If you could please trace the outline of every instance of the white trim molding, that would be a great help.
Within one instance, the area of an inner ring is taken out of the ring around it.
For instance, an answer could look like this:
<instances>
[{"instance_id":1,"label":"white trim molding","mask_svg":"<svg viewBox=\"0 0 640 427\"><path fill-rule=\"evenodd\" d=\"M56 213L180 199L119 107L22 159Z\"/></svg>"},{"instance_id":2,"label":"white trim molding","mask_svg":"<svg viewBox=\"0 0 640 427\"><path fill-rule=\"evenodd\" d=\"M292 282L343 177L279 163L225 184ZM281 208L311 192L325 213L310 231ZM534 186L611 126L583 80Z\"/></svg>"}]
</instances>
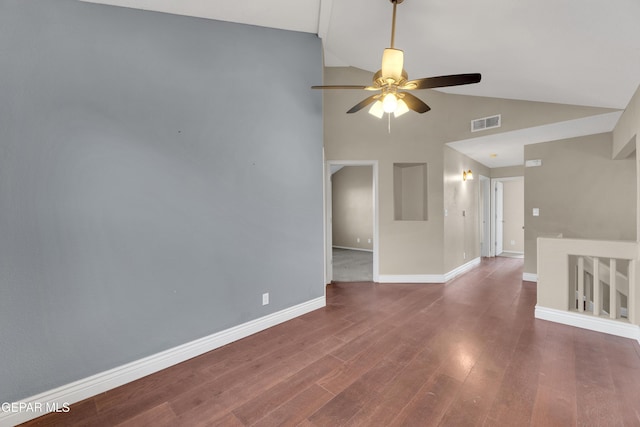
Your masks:
<instances>
[{"instance_id":1,"label":"white trim molding","mask_svg":"<svg viewBox=\"0 0 640 427\"><path fill-rule=\"evenodd\" d=\"M529 273L523 272L522 277L522 279L523 281L536 282L537 284L538 278L537 274L533 273Z\"/></svg>"},{"instance_id":2,"label":"white trim molding","mask_svg":"<svg viewBox=\"0 0 640 427\"><path fill-rule=\"evenodd\" d=\"M326 306L326 298L323 296L222 331L100 373L22 400L14 404L18 405L23 404L24 410L13 412L0 411L0 427L17 425L56 410L66 409L69 405L91 397L190 359L307 313Z\"/></svg>"},{"instance_id":3,"label":"white trim molding","mask_svg":"<svg viewBox=\"0 0 640 427\"><path fill-rule=\"evenodd\" d=\"M350 247L333 245L332 247L336 249L341 249L359 251L369 252L372 253L374 249L358 248Z\"/></svg>"},{"instance_id":4,"label":"white trim molding","mask_svg":"<svg viewBox=\"0 0 640 427\"><path fill-rule=\"evenodd\" d=\"M640 343L640 326L594 316L549 308L536 305L535 310L535 318L554 322L608 334L636 340Z\"/></svg>"},{"instance_id":5,"label":"white trim molding","mask_svg":"<svg viewBox=\"0 0 640 427\"><path fill-rule=\"evenodd\" d=\"M478 257L456 268L449 272L444 275L445 282L449 281L453 279L458 276L459 276L476 267L481 264L481 259L482 258Z\"/></svg>"},{"instance_id":6,"label":"white trim molding","mask_svg":"<svg viewBox=\"0 0 640 427\"><path fill-rule=\"evenodd\" d=\"M422 274L418 275L379 275L378 283L445 283L444 275L430 274Z\"/></svg>"},{"instance_id":7,"label":"white trim molding","mask_svg":"<svg viewBox=\"0 0 640 427\"><path fill-rule=\"evenodd\" d=\"M481 258L479 257L464 264L445 274L429 274L407 275L379 275L379 283L445 283L481 264Z\"/></svg>"},{"instance_id":8,"label":"white trim molding","mask_svg":"<svg viewBox=\"0 0 640 427\"><path fill-rule=\"evenodd\" d=\"M373 282L381 282L379 272L379 200L379 183L378 160L325 160L325 174L324 193L325 207L324 212L325 234L325 282L330 283L333 278L333 272L331 260L331 248L333 247L332 234L331 196L332 192L331 171L332 167L341 166L372 166L373 227Z\"/></svg>"}]
</instances>

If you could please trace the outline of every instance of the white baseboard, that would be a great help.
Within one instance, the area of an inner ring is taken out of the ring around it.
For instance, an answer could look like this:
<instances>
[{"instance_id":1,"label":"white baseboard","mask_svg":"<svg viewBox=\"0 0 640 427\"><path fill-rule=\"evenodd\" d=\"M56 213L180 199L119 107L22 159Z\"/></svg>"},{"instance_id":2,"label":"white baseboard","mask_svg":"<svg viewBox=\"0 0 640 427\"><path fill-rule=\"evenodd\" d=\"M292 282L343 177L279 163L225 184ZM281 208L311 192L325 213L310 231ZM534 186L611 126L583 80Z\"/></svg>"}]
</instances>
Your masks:
<instances>
[{"instance_id":1,"label":"white baseboard","mask_svg":"<svg viewBox=\"0 0 640 427\"><path fill-rule=\"evenodd\" d=\"M362 251L369 252L373 252L373 249L358 248L342 246L338 246L334 245L332 248L349 250Z\"/></svg>"},{"instance_id":2,"label":"white baseboard","mask_svg":"<svg viewBox=\"0 0 640 427\"><path fill-rule=\"evenodd\" d=\"M425 274L417 275L384 275L380 274L378 278L378 283L445 283L444 275Z\"/></svg>"},{"instance_id":3,"label":"white baseboard","mask_svg":"<svg viewBox=\"0 0 640 427\"><path fill-rule=\"evenodd\" d=\"M323 296L260 318L170 349L98 374L16 402L26 404L25 410L13 412L0 410L0 427L16 425L38 417L53 410L46 410L47 406L61 409L67 405L72 404L96 395L182 362L271 327L312 311L326 306L326 298Z\"/></svg>"},{"instance_id":4,"label":"white baseboard","mask_svg":"<svg viewBox=\"0 0 640 427\"><path fill-rule=\"evenodd\" d=\"M553 309L536 305L535 310L535 318L554 322L608 334L636 340L640 342L640 328L639 326L585 314L581 314L568 311Z\"/></svg>"},{"instance_id":5,"label":"white baseboard","mask_svg":"<svg viewBox=\"0 0 640 427\"><path fill-rule=\"evenodd\" d=\"M523 271L522 277L522 279L523 281L536 282L537 284L538 278L537 274L531 273L525 273Z\"/></svg>"},{"instance_id":6,"label":"white baseboard","mask_svg":"<svg viewBox=\"0 0 640 427\"><path fill-rule=\"evenodd\" d=\"M460 266L449 272L444 275L445 282L449 281L479 265L480 265L482 258L478 257Z\"/></svg>"},{"instance_id":7,"label":"white baseboard","mask_svg":"<svg viewBox=\"0 0 640 427\"><path fill-rule=\"evenodd\" d=\"M378 281L381 283L445 283L475 267L481 263L481 258L479 257L468 262L445 274L430 274L408 275L379 275Z\"/></svg>"}]
</instances>

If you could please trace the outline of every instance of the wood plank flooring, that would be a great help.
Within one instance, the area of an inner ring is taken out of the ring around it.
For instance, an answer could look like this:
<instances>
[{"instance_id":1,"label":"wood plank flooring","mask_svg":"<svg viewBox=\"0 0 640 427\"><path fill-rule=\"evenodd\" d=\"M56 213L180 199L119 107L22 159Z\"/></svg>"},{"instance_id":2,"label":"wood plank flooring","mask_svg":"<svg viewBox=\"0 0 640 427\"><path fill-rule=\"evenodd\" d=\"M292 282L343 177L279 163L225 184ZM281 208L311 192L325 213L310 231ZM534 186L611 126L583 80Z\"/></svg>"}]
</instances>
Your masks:
<instances>
[{"instance_id":1,"label":"wood plank flooring","mask_svg":"<svg viewBox=\"0 0 640 427\"><path fill-rule=\"evenodd\" d=\"M640 426L640 348L637 342L534 319L536 284L521 281L523 259L498 258L483 260L482 265L446 285L407 284L337 283L327 287L327 307L313 312L165 370L71 406L70 413L46 415L25 425L58 426L433 426Z\"/></svg>"}]
</instances>

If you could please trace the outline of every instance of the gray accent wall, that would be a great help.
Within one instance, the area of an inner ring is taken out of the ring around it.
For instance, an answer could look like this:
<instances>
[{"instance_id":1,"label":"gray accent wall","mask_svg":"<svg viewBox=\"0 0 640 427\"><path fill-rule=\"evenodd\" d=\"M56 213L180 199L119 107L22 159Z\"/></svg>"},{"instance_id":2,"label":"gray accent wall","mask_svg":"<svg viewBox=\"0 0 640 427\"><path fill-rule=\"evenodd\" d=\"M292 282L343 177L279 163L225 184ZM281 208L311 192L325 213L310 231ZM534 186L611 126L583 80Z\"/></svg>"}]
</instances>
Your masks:
<instances>
[{"instance_id":1,"label":"gray accent wall","mask_svg":"<svg viewBox=\"0 0 640 427\"><path fill-rule=\"evenodd\" d=\"M0 402L18 400L323 296L322 117L321 94L308 88L322 81L321 41L314 35L63 0L2 0L0 10ZM270 305L261 306L263 292L270 292Z\"/></svg>"}]
</instances>

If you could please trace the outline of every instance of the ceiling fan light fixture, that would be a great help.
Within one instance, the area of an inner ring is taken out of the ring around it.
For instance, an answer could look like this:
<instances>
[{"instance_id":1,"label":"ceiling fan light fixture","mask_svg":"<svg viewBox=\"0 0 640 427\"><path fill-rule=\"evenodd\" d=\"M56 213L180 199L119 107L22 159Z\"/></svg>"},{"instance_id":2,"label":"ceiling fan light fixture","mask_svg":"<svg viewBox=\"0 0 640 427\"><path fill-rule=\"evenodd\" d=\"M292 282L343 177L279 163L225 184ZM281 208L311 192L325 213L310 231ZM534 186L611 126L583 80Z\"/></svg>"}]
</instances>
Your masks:
<instances>
[{"instance_id":1,"label":"ceiling fan light fixture","mask_svg":"<svg viewBox=\"0 0 640 427\"><path fill-rule=\"evenodd\" d=\"M347 114L355 113L373 103L369 110L370 114L380 118L386 113L393 113L396 118L410 110L422 114L430 111L430 107L420 99L406 91L465 85L480 82L482 76L478 73L449 75L409 80L406 72L403 68L404 58L404 51L395 48L396 7L405 0L390 0L393 6L392 24L390 46L383 51L381 69L374 74L372 84L368 86L342 85L312 86L312 89L357 89L371 91L379 91L379 93L368 97L347 111Z\"/></svg>"},{"instance_id":2,"label":"ceiling fan light fixture","mask_svg":"<svg viewBox=\"0 0 640 427\"><path fill-rule=\"evenodd\" d=\"M382 118L385 112L383 106L383 102L378 100L373 104L369 110L369 114L370 114L378 118Z\"/></svg>"},{"instance_id":3,"label":"ceiling fan light fixture","mask_svg":"<svg viewBox=\"0 0 640 427\"><path fill-rule=\"evenodd\" d=\"M399 99L397 102L397 107L393 113L394 113L394 117L396 118L404 114L410 110L406 103L403 99Z\"/></svg>"},{"instance_id":4,"label":"ceiling fan light fixture","mask_svg":"<svg viewBox=\"0 0 640 427\"><path fill-rule=\"evenodd\" d=\"M389 93L384 96L382 103L384 112L388 113L392 113L395 112L398 106L398 100L395 94L391 93Z\"/></svg>"},{"instance_id":5,"label":"ceiling fan light fixture","mask_svg":"<svg viewBox=\"0 0 640 427\"><path fill-rule=\"evenodd\" d=\"M381 74L384 79L392 79L396 82L401 82L403 75L403 51L398 49L386 48L383 53L381 69Z\"/></svg>"}]
</instances>

